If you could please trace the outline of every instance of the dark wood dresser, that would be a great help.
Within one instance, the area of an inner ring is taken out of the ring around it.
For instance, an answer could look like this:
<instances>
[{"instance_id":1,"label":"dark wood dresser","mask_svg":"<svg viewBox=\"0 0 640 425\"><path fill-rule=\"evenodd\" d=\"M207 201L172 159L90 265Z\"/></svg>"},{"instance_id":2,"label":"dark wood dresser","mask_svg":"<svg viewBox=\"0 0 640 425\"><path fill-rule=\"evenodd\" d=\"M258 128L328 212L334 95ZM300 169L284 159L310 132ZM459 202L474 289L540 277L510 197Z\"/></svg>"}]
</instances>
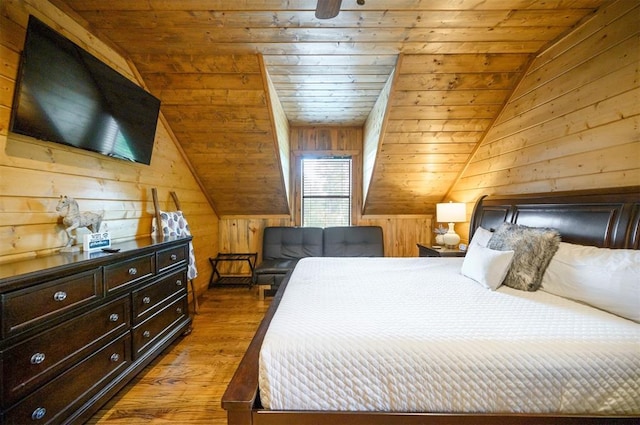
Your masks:
<instances>
[{"instance_id":1,"label":"dark wood dresser","mask_svg":"<svg viewBox=\"0 0 640 425\"><path fill-rule=\"evenodd\" d=\"M190 329L191 321L188 310L187 289L188 238L149 239L126 242L112 247L121 249L116 253L63 253L0 265L0 388L2 424L48 424L84 422L121 388L177 338Z\"/></svg>"}]
</instances>

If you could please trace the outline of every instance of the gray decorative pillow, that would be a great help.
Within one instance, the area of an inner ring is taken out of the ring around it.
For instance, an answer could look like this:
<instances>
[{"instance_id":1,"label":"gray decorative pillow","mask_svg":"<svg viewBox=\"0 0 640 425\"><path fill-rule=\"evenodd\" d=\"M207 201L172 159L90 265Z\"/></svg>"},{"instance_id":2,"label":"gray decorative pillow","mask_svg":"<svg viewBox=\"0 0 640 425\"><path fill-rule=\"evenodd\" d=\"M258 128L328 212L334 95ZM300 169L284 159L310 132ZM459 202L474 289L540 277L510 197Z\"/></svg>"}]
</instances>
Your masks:
<instances>
[{"instance_id":1,"label":"gray decorative pillow","mask_svg":"<svg viewBox=\"0 0 640 425\"><path fill-rule=\"evenodd\" d=\"M487 246L491 249L504 251L509 250L515 251L514 258L503 284L516 289L528 291L536 291L540 287L543 276L553 256L557 250L560 242L560 236L557 230L546 228L537 228L503 222L493 234Z\"/></svg>"}]
</instances>

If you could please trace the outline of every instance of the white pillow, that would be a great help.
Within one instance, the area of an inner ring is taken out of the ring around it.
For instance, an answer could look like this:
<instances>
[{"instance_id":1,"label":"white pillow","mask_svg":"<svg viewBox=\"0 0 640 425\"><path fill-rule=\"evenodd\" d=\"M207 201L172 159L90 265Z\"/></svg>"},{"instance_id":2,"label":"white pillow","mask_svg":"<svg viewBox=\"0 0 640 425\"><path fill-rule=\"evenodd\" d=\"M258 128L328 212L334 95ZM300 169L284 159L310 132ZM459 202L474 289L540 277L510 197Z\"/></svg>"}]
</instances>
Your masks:
<instances>
[{"instance_id":1,"label":"white pillow","mask_svg":"<svg viewBox=\"0 0 640 425\"><path fill-rule=\"evenodd\" d=\"M492 232L488 230L481 227L478 227L475 232L469 245L477 244L483 247L486 247L493 234Z\"/></svg>"},{"instance_id":2,"label":"white pillow","mask_svg":"<svg viewBox=\"0 0 640 425\"><path fill-rule=\"evenodd\" d=\"M505 278L509 269L514 256L514 251L497 251L478 244L474 242L470 245L462 265L461 272L464 276L471 278L488 289L495 290L501 285Z\"/></svg>"},{"instance_id":3,"label":"white pillow","mask_svg":"<svg viewBox=\"0 0 640 425\"><path fill-rule=\"evenodd\" d=\"M611 249L577 245L561 242L542 279L542 289L550 293L582 302L640 323L640 251L625 249Z\"/></svg>"}]
</instances>

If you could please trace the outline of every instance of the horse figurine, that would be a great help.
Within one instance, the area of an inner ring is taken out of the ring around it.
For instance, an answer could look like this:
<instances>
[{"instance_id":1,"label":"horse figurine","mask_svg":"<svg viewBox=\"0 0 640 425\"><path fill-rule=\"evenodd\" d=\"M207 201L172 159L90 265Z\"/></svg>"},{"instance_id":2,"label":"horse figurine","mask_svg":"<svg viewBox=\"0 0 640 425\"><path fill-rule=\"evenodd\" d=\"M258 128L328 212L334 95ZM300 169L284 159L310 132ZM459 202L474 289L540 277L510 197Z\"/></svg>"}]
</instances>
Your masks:
<instances>
[{"instance_id":1,"label":"horse figurine","mask_svg":"<svg viewBox=\"0 0 640 425\"><path fill-rule=\"evenodd\" d=\"M79 212L78 204L73 197L61 196L55 210L63 218L62 222L66 226L65 231L68 237L68 241L64 248L68 248L72 246L76 240L76 236L71 233L74 229L85 227L89 228L94 233L99 232L103 217L104 212L99 214L91 212Z\"/></svg>"}]
</instances>

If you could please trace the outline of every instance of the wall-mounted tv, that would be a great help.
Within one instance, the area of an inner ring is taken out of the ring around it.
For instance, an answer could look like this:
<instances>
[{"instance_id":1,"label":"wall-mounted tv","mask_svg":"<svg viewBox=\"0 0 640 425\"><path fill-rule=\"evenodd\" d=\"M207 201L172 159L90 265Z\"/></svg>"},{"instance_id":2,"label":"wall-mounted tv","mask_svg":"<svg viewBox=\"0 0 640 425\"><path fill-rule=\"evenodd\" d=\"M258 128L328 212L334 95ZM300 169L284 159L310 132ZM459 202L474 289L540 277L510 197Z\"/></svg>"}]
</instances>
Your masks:
<instances>
[{"instance_id":1,"label":"wall-mounted tv","mask_svg":"<svg viewBox=\"0 0 640 425\"><path fill-rule=\"evenodd\" d=\"M109 156L150 165L160 105L160 101L140 87L80 47L56 32L34 17L30 16L15 89L10 131L39 139L63 144L100 153Z\"/></svg>"}]
</instances>

